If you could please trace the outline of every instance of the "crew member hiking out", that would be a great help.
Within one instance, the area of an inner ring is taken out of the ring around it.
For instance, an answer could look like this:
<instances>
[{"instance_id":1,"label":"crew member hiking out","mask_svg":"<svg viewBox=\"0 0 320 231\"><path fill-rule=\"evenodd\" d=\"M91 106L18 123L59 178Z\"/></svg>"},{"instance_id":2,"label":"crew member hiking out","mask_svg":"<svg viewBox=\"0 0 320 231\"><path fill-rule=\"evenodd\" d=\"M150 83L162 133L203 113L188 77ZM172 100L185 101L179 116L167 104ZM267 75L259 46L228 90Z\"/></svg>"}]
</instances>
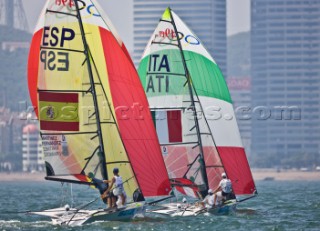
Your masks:
<instances>
[{"instance_id":1,"label":"crew member hiking out","mask_svg":"<svg viewBox=\"0 0 320 231\"><path fill-rule=\"evenodd\" d=\"M225 200L230 197L229 196L231 193L232 195L232 184L230 179L228 179L225 173L222 173L221 175L222 179L219 184L219 186L215 191L214 200L214 204L215 206L218 196L219 198L220 199Z\"/></svg>"}]
</instances>

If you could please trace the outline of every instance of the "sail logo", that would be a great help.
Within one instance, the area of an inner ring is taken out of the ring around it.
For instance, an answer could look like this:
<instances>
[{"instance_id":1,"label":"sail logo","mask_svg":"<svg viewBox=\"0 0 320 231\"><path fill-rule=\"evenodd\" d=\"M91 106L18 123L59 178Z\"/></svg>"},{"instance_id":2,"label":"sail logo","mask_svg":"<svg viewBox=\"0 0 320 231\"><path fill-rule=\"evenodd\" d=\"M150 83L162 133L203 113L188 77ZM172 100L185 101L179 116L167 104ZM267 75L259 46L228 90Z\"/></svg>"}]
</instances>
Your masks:
<instances>
[{"instance_id":1,"label":"sail logo","mask_svg":"<svg viewBox=\"0 0 320 231\"><path fill-rule=\"evenodd\" d=\"M42 41L42 48L40 54L40 60L44 65L44 70L56 71L54 70L61 71L69 71L70 62L69 59L69 52L63 51L58 48L63 48L71 41L75 38L75 32L73 29L69 28L48 27L44 27Z\"/></svg>"},{"instance_id":2,"label":"sail logo","mask_svg":"<svg viewBox=\"0 0 320 231\"><path fill-rule=\"evenodd\" d=\"M163 92L161 91L169 92L169 76L162 73L170 73L170 68L168 59L167 55L163 55L161 56L158 54L152 54L154 55L150 55L148 72L149 71L150 75L147 76L149 77L146 92Z\"/></svg>"},{"instance_id":3,"label":"sail logo","mask_svg":"<svg viewBox=\"0 0 320 231\"><path fill-rule=\"evenodd\" d=\"M62 12L65 14L63 15L58 15L57 13L56 17L60 19L69 16L68 14L72 14L73 13L77 10L76 7L74 0L56 0L48 9L52 11ZM92 16L98 17L102 17L101 16L95 7L94 4L87 5L85 1L79 0L77 0L78 4L78 7L80 11L85 9L87 11L88 15L81 18L85 19L88 18Z\"/></svg>"},{"instance_id":4,"label":"sail logo","mask_svg":"<svg viewBox=\"0 0 320 231\"><path fill-rule=\"evenodd\" d=\"M61 6L69 6L71 9L74 5L75 7L75 4L73 0L56 0L55 3L56 5Z\"/></svg>"},{"instance_id":5,"label":"sail logo","mask_svg":"<svg viewBox=\"0 0 320 231\"><path fill-rule=\"evenodd\" d=\"M159 31L159 34L155 36L157 37L158 36L162 38L168 38L168 39L177 41L177 36L174 30L169 28L168 28L163 31ZM179 39L180 40L182 38L183 34L179 32L178 31Z\"/></svg>"},{"instance_id":6,"label":"sail logo","mask_svg":"<svg viewBox=\"0 0 320 231\"><path fill-rule=\"evenodd\" d=\"M175 42L178 40L184 43L185 46L190 45L200 45L201 43L199 39L195 36L191 34L184 35L182 32L178 32L178 37L176 34L174 30L175 29L166 28L165 30L157 32L159 33L154 35L156 36L155 37L154 42L158 42L159 43L164 42L164 41L166 38L171 42L169 43ZM161 39L158 41L157 40L159 38Z\"/></svg>"}]
</instances>

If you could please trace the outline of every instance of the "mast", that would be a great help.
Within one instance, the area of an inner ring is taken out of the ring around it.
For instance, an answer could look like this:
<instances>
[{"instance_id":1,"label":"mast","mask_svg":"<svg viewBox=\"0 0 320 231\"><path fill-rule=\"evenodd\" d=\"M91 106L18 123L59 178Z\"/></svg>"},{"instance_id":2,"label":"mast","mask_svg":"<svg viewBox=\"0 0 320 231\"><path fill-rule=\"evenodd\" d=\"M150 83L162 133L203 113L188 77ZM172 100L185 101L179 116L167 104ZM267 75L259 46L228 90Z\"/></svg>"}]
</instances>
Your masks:
<instances>
[{"instance_id":1,"label":"mast","mask_svg":"<svg viewBox=\"0 0 320 231\"><path fill-rule=\"evenodd\" d=\"M77 16L81 33L83 43L84 47L84 53L86 57L89 76L90 82L91 88L90 86L90 91L93 97L93 101L94 103L96 120L98 137L99 139L99 153L98 153L101 163L99 164L102 164L101 173L104 178L104 179L108 179L108 175L106 165L106 161L104 148L102 136L102 131L100 121L100 115L96 93L92 69L90 62L90 59L88 45L86 39L82 20L80 11L79 9L78 0L74 0L77 12Z\"/></svg>"},{"instance_id":2,"label":"mast","mask_svg":"<svg viewBox=\"0 0 320 231\"><path fill-rule=\"evenodd\" d=\"M198 144L200 148L200 168L206 187L206 191L208 188L208 179L206 171L206 168L204 160L204 156L203 147L202 143L200 130L199 123L198 123L196 110L193 92L191 82L191 78L187 67L186 62L181 44L180 40L179 39L177 27L176 27L174 19L171 12L171 10L169 7L170 16L172 20L172 24L174 28L175 33L177 37L178 45L180 52L185 73L187 80L188 87L190 95L191 102L191 106L193 111L193 116L194 118L196 131L198 140Z\"/></svg>"}]
</instances>

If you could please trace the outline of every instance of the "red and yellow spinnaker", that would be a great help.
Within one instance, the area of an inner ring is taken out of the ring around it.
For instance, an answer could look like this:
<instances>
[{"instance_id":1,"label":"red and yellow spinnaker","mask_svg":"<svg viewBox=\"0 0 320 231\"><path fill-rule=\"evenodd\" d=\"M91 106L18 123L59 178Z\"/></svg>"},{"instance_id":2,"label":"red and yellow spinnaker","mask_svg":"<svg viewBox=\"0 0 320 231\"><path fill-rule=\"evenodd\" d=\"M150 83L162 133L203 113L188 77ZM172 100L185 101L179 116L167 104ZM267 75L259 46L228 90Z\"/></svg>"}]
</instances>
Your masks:
<instances>
[{"instance_id":1,"label":"red and yellow spinnaker","mask_svg":"<svg viewBox=\"0 0 320 231\"><path fill-rule=\"evenodd\" d=\"M88 176L93 174L97 178L111 178L113 168L118 167L123 178L125 190L130 198L135 190L140 189L145 197L164 196L170 193L170 184L159 146L146 97L138 76L126 49L109 20L102 11L95 0L47 0L35 31L30 50L28 69L28 80L30 96L33 106L38 108L38 112L48 179L83 183L90 182Z\"/></svg>"}]
</instances>

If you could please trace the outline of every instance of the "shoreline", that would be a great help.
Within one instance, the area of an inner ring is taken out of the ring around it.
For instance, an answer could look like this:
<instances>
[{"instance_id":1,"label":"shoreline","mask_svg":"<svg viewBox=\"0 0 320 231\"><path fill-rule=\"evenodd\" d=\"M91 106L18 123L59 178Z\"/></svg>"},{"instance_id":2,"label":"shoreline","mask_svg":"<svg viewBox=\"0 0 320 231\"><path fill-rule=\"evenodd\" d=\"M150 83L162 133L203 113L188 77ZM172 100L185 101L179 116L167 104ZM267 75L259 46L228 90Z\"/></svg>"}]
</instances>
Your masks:
<instances>
[{"instance_id":1,"label":"shoreline","mask_svg":"<svg viewBox=\"0 0 320 231\"><path fill-rule=\"evenodd\" d=\"M279 172L274 169L252 169L252 174L255 181L273 181L271 180L280 181L320 181L320 171L309 171L303 172L305 171L291 170L282 170ZM0 182L13 182L11 181L21 182L25 181L32 182L41 182L41 181L45 182L45 173L43 172L30 173L22 172L13 172L11 173L0 173Z\"/></svg>"},{"instance_id":2,"label":"shoreline","mask_svg":"<svg viewBox=\"0 0 320 231\"><path fill-rule=\"evenodd\" d=\"M262 181L262 180L266 181L270 181L274 180L279 181L320 181L320 171L309 171L289 170L284 170L278 171L275 169L252 169L252 174L255 181Z\"/></svg>"}]
</instances>

